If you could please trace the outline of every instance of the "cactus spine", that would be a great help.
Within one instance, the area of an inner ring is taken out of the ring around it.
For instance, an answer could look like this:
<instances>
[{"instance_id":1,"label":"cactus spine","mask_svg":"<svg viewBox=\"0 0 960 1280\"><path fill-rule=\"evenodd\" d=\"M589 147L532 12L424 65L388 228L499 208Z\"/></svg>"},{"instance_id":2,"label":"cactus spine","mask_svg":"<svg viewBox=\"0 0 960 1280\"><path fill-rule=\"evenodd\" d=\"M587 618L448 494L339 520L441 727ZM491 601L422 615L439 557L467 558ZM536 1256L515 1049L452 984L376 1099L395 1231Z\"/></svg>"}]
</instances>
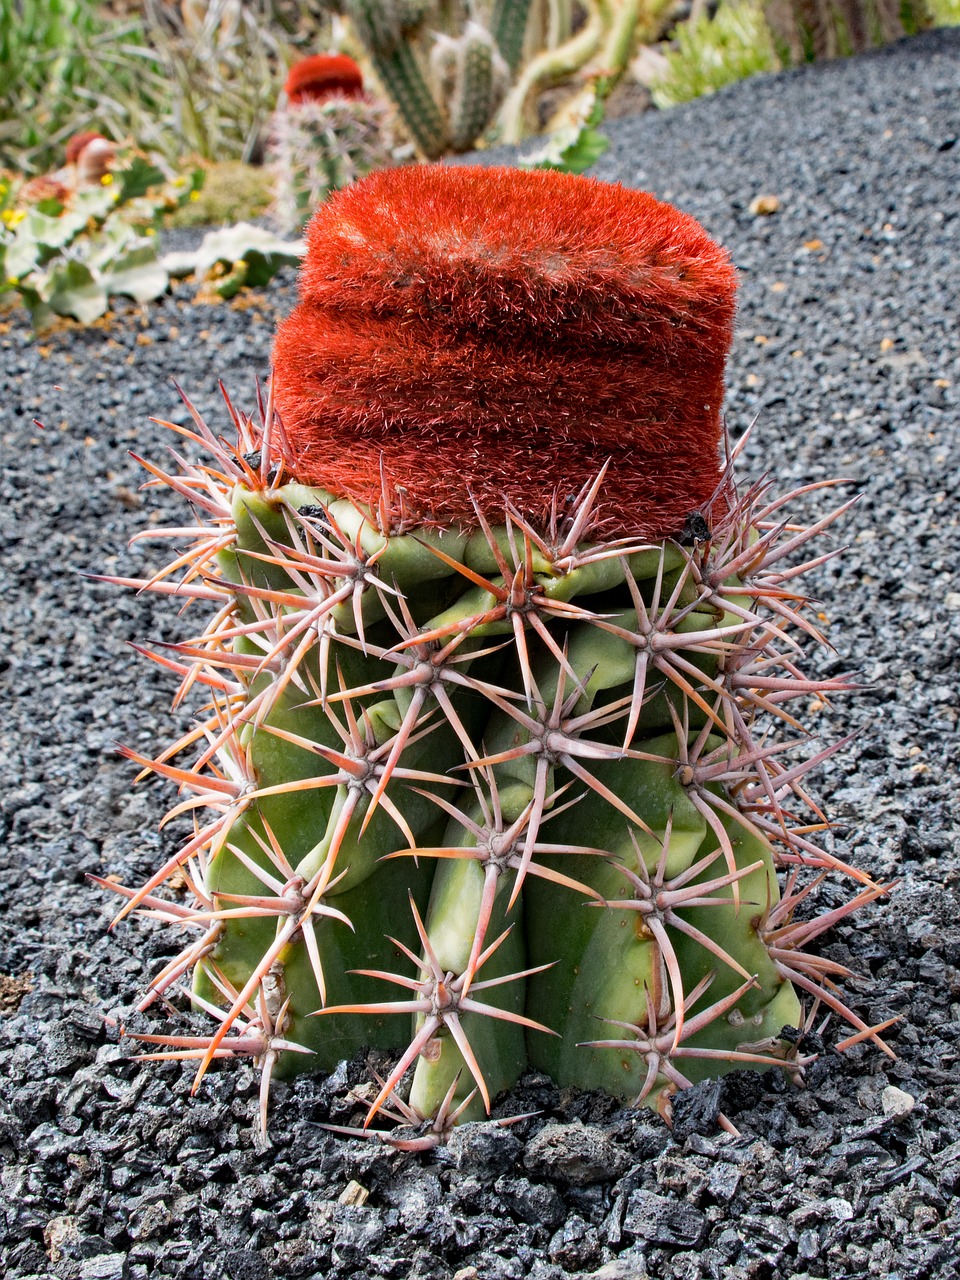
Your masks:
<instances>
[{"instance_id":1,"label":"cactus spine","mask_svg":"<svg viewBox=\"0 0 960 1280\"><path fill-rule=\"evenodd\" d=\"M210 698L208 720L155 759L130 757L180 785L195 834L138 890L103 883L135 909L193 930L196 938L154 980L143 1009L193 974L192 1001L218 1020L209 1038L147 1033L154 1055L195 1059L200 1079L214 1059L251 1055L263 1065L263 1126L270 1075L331 1066L363 1044L405 1047L368 1110L426 1122L428 1146L456 1119L481 1114L529 1063L578 1088L601 1088L669 1115L676 1090L744 1064L801 1075L804 1059L782 1030L811 1025L821 1004L885 1048L877 1033L847 1008L833 981L845 971L806 950L818 933L883 890L814 842L822 821L806 790L806 773L836 747L791 764L771 728L799 728L789 703L847 688L845 679L803 676L795 636L820 637L795 586L807 540L829 528L849 502L805 529L788 523L766 480L742 490L718 458L719 400L705 405L703 387L721 377L733 317L730 263L692 220L642 194L560 174L416 168L379 174L332 198L312 222L299 306L278 335L271 395L256 421L230 409L238 439L229 445L196 414L188 439L209 455L172 475L149 469L190 501L197 518L195 546L135 585L204 603L212 615L205 630L153 656ZM793 915L829 872L861 881L859 893L819 921ZM674 343L693 397L667 432L662 353ZM576 351L599 366L581 404L578 378L561 376ZM602 402L600 383L647 362L647 375ZM342 326L371 342L351 366L339 346ZM638 458L657 473L642 507L633 500ZM186 879L190 905L162 894L172 875ZM522 401L527 383L539 389L533 412ZM408 1067L414 1068L408 1099L397 1094ZM465 392L459 360L474 372Z\"/></svg>"}]
</instances>

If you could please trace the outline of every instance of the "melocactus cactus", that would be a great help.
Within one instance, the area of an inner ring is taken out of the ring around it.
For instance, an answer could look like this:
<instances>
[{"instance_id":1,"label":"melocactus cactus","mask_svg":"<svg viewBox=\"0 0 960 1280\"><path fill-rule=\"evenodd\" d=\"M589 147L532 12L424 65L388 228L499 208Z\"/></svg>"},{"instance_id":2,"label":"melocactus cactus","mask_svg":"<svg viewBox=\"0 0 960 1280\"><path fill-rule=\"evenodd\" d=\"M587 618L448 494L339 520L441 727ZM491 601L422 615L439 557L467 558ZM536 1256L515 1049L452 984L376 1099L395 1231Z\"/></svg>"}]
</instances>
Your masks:
<instances>
[{"instance_id":1,"label":"melocactus cactus","mask_svg":"<svg viewBox=\"0 0 960 1280\"><path fill-rule=\"evenodd\" d=\"M363 80L362 73L357 63L346 54L316 54L299 60L291 66L284 84L284 90L289 104L297 105L306 101L322 102L331 97L340 97L350 99L361 97L363 93Z\"/></svg>"},{"instance_id":2,"label":"melocactus cactus","mask_svg":"<svg viewBox=\"0 0 960 1280\"><path fill-rule=\"evenodd\" d=\"M268 160L274 172L276 189L275 210L277 220L287 229L299 229L314 209L330 194L373 170L393 163L387 115L382 105L364 94L361 69L345 54L317 54L301 60L291 67L285 83L285 98L273 115L268 146Z\"/></svg>"},{"instance_id":3,"label":"melocactus cactus","mask_svg":"<svg viewBox=\"0 0 960 1280\"><path fill-rule=\"evenodd\" d=\"M802 1073L795 1029L813 1025L821 1004L853 1023L855 1039L880 1037L845 1006L833 981L846 971L806 949L832 922L884 891L815 842L825 821L806 791L806 773L835 747L791 763L786 753L805 739L791 704L848 687L844 679L804 676L798 638L821 639L797 586L807 543L850 504L804 528L787 522L767 479L742 489L733 476L736 448L721 459L723 368L733 325L735 275L726 255L692 219L642 193L549 172L423 168L382 172L328 200L311 223L299 305L278 333L270 397L256 421L231 410L237 441L219 439L198 415L185 435L209 460L182 461L178 477L149 467L194 507L193 545L136 585L201 603L211 614L205 629L155 657L210 698L207 720L156 757L130 756L180 785L194 832L140 890L108 885L134 908L194 932L193 940L156 976L141 1008L170 995L192 973L191 1001L218 1021L211 1036L147 1035L158 1055L197 1059L198 1082L214 1059L248 1054L263 1064L263 1119L271 1073L332 1066L364 1044L402 1050L369 1109L429 1122L429 1143L455 1118L480 1113L531 1064L568 1086L599 1087L668 1115L675 1090L743 1065ZM852 900L817 920L795 910L831 871L862 882ZM190 901L163 892L169 880L185 881ZM408 1068L415 1068L408 1098L395 1094Z\"/></svg>"}]
</instances>

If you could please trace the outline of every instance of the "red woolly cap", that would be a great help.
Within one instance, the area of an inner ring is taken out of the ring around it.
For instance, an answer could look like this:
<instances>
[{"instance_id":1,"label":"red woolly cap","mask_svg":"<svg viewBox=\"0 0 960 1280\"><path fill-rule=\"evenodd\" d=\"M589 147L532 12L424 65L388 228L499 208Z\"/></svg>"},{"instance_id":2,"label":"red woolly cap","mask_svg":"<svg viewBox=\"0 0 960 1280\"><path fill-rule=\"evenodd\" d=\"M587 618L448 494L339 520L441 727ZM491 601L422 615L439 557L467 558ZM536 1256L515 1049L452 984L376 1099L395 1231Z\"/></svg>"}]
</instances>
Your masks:
<instances>
[{"instance_id":1,"label":"red woolly cap","mask_svg":"<svg viewBox=\"0 0 960 1280\"><path fill-rule=\"evenodd\" d=\"M289 102L294 104L305 101L323 101L331 97L355 98L361 96L363 89L362 73L357 63L345 54L318 54L300 60L290 68L284 87Z\"/></svg>"},{"instance_id":2,"label":"red woolly cap","mask_svg":"<svg viewBox=\"0 0 960 1280\"><path fill-rule=\"evenodd\" d=\"M98 141L108 142L103 135L94 131L85 131L71 136L65 146L65 155L67 163L72 164L76 163L80 154L91 142Z\"/></svg>"},{"instance_id":3,"label":"red woolly cap","mask_svg":"<svg viewBox=\"0 0 960 1280\"><path fill-rule=\"evenodd\" d=\"M369 504L379 498L383 476L404 495L405 507L425 519L475 524L474 501L498 523L506 501L540 524L556 496L562 502L610 464L597 505L597 533L659 538L680 533L688 515L708 504L720 478L719 445L724 364L733 333L735 274L726 254L694 219L642 192L553 171L418 166L377 173L329 198L310 223L298 306L279 329L274 352L273 387L299 480Z\"/></svg>"}]
</instances>

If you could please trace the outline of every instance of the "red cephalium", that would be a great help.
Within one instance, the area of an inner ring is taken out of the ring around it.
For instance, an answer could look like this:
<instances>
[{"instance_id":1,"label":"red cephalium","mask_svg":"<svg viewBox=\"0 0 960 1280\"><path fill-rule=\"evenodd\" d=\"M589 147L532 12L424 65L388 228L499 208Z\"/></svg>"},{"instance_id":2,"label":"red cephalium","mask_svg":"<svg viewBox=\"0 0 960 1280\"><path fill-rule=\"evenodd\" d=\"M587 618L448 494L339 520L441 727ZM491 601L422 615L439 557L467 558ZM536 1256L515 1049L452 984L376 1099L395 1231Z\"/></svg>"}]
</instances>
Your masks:
<instances>
[{"instance_id":1,"label":"red cephalium","mask_svg":"<svg viewBox=\"0 0 960 1280\"><path fill-rule=\"evenodd\" d=\"M353 59L343 54L317 54L300 60L290 68L284 86L288 102L294 104L305 101L323 101L331 97L355 98L362 95L363 83L361 70Z\"/></svg>"},{"instance_id":2,"label":"red cephalium","mask_svg":"<svg viewBox=\"0 0 960 1280\"><path fill-rule=\"evenodd\" d=\"M370 504L380 495L383 478L404 494L405 506L424 518L475 524L474 503L500 523L506 498L526 517L542 522L555 496L561 503L610 463L598 503L596 532L659 538L680 532L688 515L706 506L719 481L719 442L724 363L733 331L735 274L726 254L692 218L644 193L552 171L419 166L377 173L330 198L312 219L300 282L301 303L279 329L274 352L274 389L297 479Z\"/></svg>"}]
</instances>

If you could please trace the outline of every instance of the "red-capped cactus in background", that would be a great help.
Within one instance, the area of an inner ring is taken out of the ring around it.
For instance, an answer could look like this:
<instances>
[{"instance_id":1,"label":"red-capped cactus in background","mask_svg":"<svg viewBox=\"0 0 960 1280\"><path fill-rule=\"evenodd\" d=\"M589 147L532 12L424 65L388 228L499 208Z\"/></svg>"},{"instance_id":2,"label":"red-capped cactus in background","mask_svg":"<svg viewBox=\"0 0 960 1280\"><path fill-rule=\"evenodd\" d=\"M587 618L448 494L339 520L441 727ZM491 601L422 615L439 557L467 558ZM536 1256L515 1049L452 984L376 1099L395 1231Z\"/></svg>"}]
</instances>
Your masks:
<instances>
[{"instance_id":1,"label":"red-capped cactus in background","mask_svg":"<svg viewBox=\"0 0 960 1280\"><path fill-rule=\"evenodd\" d=\"M292 65L284 85L284 96L272 118L267 157L275 176L275 217L286 230L299 230L312 212L332 191L343 188L371 171L394 163L389 121L385 107L364 92L362 71L355 61L345 54L329 53L307 57Z\"/></svg>"},{"instance_id":2,"label":"red-capped cactus in background","mask_svg":"<svg viewBox=\"0 0 960 1280\"><path fill-rule=\"evenodd\" d=\"M795 706L849 687L845 678L805 675L800 641L822 641L797 579L834 553L805 550L850 505L846 502L808 527L790 524L768 478L743 487L720 428L724 364L733 332L735 275L727 256L693 219L643 193L554 172L435 167L384 171L329 199L310 224L299 305L278 331L270 398L255 421L230 409L238 439L228 445L197 415L183 434L209 457L151 474L184 495L195 511L194 545L138 586L195 601L210 612L206 629L152 656L210 698L207 721L142 766L179 783L194 833L139 890L106 884L136 909L192 931L191 942L155 978L142 1007L169 996L192 973L192 1002L217 1020L209 1037L151 1033L157 1055L196 1059L198 1082L214 1059L250 1055L263 1064L263 1125L271 1074L332 1066L364 1044L400 1050L368 1110L425 1122L430 1143L456 1118L479 1115L529 1067L669 1113L675 1091L744 1065L802 1075L796 1030L832 1010L889 1053L878 1034L846 1006L835 982L846 970L809 949L821 931L885 890L817 842L827 823L807 791L807 773L840 744L809 752ZM818 919L795 911L831 873L859 882L851 900ZM164 895L171 876L186 879L190 903ZM395 1094L413 1066L409 1098ZM182 528L143 535L184 539Z\"/></svg>"}]
</instances>

